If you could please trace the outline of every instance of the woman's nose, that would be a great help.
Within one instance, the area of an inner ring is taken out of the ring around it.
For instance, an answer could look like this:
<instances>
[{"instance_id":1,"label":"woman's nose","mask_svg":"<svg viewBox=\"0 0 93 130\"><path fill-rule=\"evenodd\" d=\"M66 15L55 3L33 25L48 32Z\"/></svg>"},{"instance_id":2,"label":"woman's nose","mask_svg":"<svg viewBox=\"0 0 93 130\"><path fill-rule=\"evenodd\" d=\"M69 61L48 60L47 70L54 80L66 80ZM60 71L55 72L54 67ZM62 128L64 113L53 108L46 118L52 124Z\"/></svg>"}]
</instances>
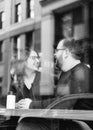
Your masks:
<instances>
[{"instance_id":1,"label":"woman's nose","mask_svg":"<svg viewBox=\"0 0 93 130\"><path fill-rule=\"evenodd\" d=\"M57 55L55 51L54 56L54 58L56 58L56 54Z\"/></svg>"},{"instance_id":2,"label":"woman's nose","mask_svg":"<svg viewBox=\"0 0 93 130\"><path fill-rule=\"evenodd\" d=\"M54 63L58 62L57 61L57 57L55 53L54 55Z\"/></svg>"},{"instance_id":3,"label":"woman's nose","mask_svg":"<svg viewBox=\"0 0 93 130\"><path fill-rule=\"evenodd\" d=\"M58 52L54 53L54 59L58 60L57 59L57 53Z\"/></svg>"}]
</instances>

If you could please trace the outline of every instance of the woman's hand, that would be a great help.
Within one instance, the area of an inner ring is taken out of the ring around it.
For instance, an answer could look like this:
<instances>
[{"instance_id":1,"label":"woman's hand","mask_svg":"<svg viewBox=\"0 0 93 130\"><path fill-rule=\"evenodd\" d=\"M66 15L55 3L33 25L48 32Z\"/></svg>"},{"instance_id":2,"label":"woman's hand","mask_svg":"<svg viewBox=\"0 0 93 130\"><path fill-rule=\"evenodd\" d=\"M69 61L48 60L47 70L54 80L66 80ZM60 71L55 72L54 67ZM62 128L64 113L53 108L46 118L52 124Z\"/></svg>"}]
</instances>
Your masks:
<instances>
[{"instance_id":1,"label":"woman's hand","mask_svg":"<svg viewBox=\"0 0 93 130\"><path fill-rule=\"evenodd\" d=\"M16 103L16 109L29 109L30 103L31 105L32 100L28 98L24 98L26 99L22 99Z\"/></svg>"}]
</instances>

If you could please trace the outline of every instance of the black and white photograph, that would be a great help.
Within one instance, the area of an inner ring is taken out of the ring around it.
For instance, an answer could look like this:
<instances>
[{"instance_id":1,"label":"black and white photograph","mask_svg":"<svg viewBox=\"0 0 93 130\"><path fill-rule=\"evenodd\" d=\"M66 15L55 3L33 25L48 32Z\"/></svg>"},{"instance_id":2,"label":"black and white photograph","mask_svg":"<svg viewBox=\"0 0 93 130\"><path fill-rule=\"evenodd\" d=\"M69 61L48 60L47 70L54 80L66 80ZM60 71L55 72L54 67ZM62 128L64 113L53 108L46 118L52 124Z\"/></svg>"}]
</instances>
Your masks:
<instances>
[{"instance_id":1,"label":"black and white photograph","mask_svg":"<svg viewBox=\"0 0 93 130\"><path fill-rule=\"evenodd\" d=\"M93 44L93 0L0 0L0 130L93 130Z\"/></svg>"}]
</instances>

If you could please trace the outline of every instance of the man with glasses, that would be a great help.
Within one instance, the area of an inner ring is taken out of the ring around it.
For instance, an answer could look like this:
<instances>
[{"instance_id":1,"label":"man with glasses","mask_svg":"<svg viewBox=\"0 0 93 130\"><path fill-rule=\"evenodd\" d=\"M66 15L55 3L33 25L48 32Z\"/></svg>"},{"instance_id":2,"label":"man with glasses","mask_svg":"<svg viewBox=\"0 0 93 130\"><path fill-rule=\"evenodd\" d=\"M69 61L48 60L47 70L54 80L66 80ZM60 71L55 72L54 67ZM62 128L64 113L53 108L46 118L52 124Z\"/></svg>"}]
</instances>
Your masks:
<instances>
[{"instance_id":1,"label":"man with glasses","mask_svg":"<svg viewBox=\"0 0 93 130\"><path fill-rule=\"evenodd\" d=\"M58 64L63 72L60 77L59 82L57 89L57 94L59 95L63 95L75 93L88 92L89 92L89 73L90 69L86 66L86 64L81 62L82 57L84 53L81 46L80 46L78 42L77 42L73 39L69 40L65 39L61 41L60 41L58 45L56 51L56 55L55 53L58 63Z\"/></svg>"},{"instance_id":2,"label":"man with glasses","mask_svg":"<svg viewBox=\"0 0 93 130\"><path fill-rule=\"evenodd\" d=\"M84 53L81 46L80 46L78 42L77 42L73 39L62 39L58 44L57 48L55 52L55 56L57 60L58 65L61 69L62 73L60 75L58 83L56 87L56 91L55 98L48 100L46 100L31 102L30 108L47 108L49 109L51 105L50 103L52 103L53 109L92 109L93 105L92 105L93 103L86 100L75 100L67 103L61 104L61 102L55 105L55 100L57 99L58 101L58 97L61 97L67 95L78 93L86 93L93 92L93 78L92 73L90 69L85 63L81 62L82 57L84 54ZM50 120L39 120L37 119L35 120L23 119L19 124L17 128L17 130L24 130L25 127L25 129L38 130L51 130L51 124ZM70 125L68 121L61 120L63 121L59 124L59 130L63 130L61 129L68 130L81 130L80 126L75 125L74 124L72 121ZM54 105L53 103L54 100ZM77 126L77 128L75 127Z\"/></svg>"}]
</instances>

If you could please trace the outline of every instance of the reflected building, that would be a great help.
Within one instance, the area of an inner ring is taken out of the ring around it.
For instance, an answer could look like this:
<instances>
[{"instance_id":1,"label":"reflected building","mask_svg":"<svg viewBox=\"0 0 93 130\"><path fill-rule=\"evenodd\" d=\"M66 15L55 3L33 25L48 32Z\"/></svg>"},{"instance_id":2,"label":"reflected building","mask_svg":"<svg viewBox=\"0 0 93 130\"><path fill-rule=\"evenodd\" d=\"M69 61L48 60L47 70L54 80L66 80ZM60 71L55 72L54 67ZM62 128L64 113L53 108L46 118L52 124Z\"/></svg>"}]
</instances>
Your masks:
<instances>
[{"instance_id":1,"label":"reflected building","mask_svg":"<svg viewBox=\"0 0 93 130\"><path fill-rule=\"evenodd\" d=\"M0 96L3 95L5 95L8 91L10 83L10 72L11 64L15 65L18 62L20 62L25 59L28 54L30 50L30 48L35 48L39 53L41 48L40 42L41 44L41 38L40 34L41 26L41 6L37 0L0 0Z\"/></svg>"},{"instance_id":2,"label":"reflected building","mask_svg":"<svg viewBox=\"0 0 93 130\"><path fill-rule=\"evenodd\" d=\"M89 63L93 70L93 61L92 57L93 53L93 44L92 46L93 38L93 26L92 21L93 17L92 13L93 9L93 1L91 0L40 0L40 3L42 7L42 11L41 30L41 45L42 53L44 54L43 59L43 63L47 62L45 61L47 60L50 64L53 63L53 51L56 47L60 39L64 38L68 38L72 37L76 39L84 49L87 47L89 48L87 50L86 48L84 59L81 60L85 61L88 65ZM42 64L42 67L45 73L43 75L42 73L41 84L41 93L45 94L44 93L44 92L51 93L53 92L53 83L51 77L46 73L49 72L53 73L54 70L51 65L49 67ZM45 80L48 79L48 81ZM46 85L45 83L46 81Z\"/></svg>"},{"instance_id":3,"label":"reflected building","mask_svg":"<svg viewBox=\"0 0 93 130\"><path fill-rule=\"evenodd\" d=\"M42 52L42 64L41 62L42 67L41 84L41 90L40 88L41 95L49 95L53 94L54 90L54 59L53 54L56 47L60 39L67 37L65 38L73 37L77 40L82 44L82 42L86 45L90 45L91 47L89 55L89 57L85 53L85 58L84 60L90 64L92 67L92 62L93 62L92 58L93 46L92 44L93 40L93 14L92 16L93 8L93 1L91 0L0 0L0 92L2 95L7 93L10 83L10 71L11 63L15 65L15 62L24 60L28 54L30 48L33 48L39 52Z\"/></svg>"}]
</instances>

